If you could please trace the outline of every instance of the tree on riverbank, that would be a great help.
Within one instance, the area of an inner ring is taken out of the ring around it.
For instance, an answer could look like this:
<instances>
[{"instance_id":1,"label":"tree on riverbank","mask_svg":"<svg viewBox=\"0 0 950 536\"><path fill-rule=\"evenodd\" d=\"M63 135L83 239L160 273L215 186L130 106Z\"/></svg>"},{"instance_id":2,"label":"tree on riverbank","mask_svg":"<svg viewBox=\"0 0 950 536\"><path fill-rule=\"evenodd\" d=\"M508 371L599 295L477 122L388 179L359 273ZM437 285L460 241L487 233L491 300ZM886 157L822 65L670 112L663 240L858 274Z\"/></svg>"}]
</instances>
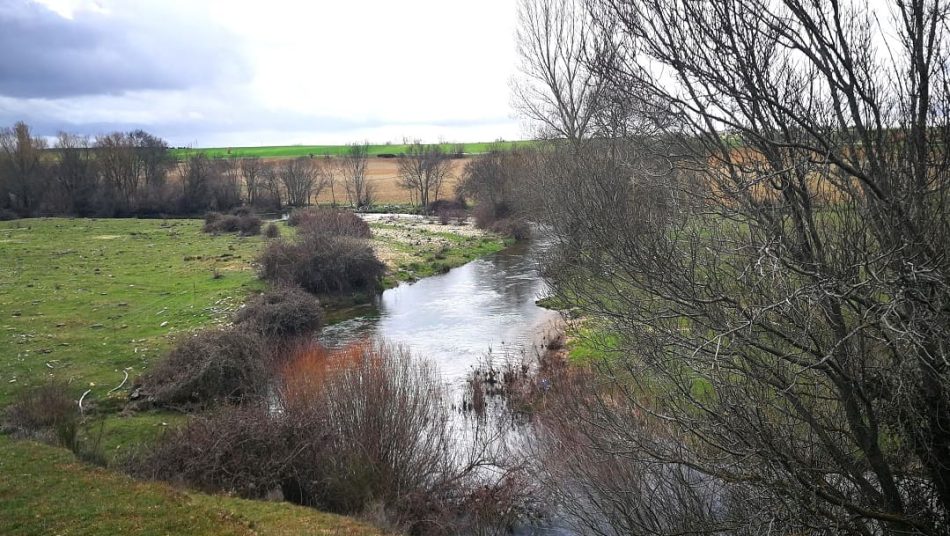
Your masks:
<instances>
[{"instance_id":1,"label":"tree on riverbank","mask_svg":"<svg viewBox=\"0 0 950 536\"><path fill-rule=\"evenodd\" d=\"M553 151L535 176L543 210L563 249L549 269L562 299L619 335L619 349L599 369L611 386L588 393L583 404L567 405L551 426L573 419L584 424L570 428L575 464L553 464L594 491L563 500L594 506L614 527L585 526L602 533L700 531L879 534L943 534L950 521L950 359L945 342L950 336L950 262L944 252L950 249L950 151L947 5L921 0L893 4L895 37L878 40L879 19L864 6L821 2L737 0L696 3L673 0L593 0L587 13L601 33L600 46L585 62L649 129L625 138L596 139ZM693 517L656 513L662 502L687 506Z\"/></svg>"}]
</instances>

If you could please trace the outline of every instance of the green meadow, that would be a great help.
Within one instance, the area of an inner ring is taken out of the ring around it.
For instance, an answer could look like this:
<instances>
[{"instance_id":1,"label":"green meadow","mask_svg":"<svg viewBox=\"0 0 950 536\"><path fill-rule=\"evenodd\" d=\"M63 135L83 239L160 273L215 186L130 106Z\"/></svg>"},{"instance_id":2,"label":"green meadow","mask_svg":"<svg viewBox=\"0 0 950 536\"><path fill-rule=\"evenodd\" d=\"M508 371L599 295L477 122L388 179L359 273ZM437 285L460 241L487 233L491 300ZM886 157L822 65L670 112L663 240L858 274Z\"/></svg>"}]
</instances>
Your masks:
<instances>
[{"instance_id":1,"label":"green meadow","mask_svg":"<svg viewBox=\"0 0 950 536\"><path fill-rule=\"evenodd\" d=\"M181 160L198 153L202 153L211 158L243 158L250 157L273 158L286 158L310 156L339 156L345 154L348 150L348 145L290 145L284 146L236 147L197 148L177 148L171 150L172 155L177 159ZM443 150L448 153L455 153L457 145L461 145L465 154L478 154L488 152L493 145L506 150L534 146L538 142L525 140L518 141L480 142L455 144L451 143L440 144ZM404 144L375 144L367 146L369 156L390 155L396 155L407 152L409 145Z\"/></svg>"}]
</instances>

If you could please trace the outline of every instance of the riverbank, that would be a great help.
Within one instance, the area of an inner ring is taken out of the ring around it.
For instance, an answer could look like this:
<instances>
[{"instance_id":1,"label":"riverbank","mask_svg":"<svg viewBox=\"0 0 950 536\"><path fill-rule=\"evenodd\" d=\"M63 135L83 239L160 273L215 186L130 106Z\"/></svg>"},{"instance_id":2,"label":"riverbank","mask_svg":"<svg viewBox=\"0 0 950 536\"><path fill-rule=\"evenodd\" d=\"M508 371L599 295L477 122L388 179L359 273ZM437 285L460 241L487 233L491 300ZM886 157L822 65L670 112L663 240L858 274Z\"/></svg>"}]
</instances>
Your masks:
<instances>
[{"instance_id":1,"label":"riverbank","mask_svg":"<svg viewBox=\"0 0 950 536\"><path fill-rule=\"evenodd\" d=\"M225 323L250 294L265 288L255 275L254 260L264 245L266 238L203 234L199 220L71 219L26 219L0 224L0 258L4 259L4 269L0 271L0 407L7 406L19 389L56 379L66 382L76 401L82 397L89 420L80 432L81 440L96 442L106 463L118 463L138 444L149 442L185 419L181 415L158 411L121 415L131 382L165 354L175 337L197 329ZM439 272L505 247L503 239L472 230L468 224L445 226L423 221L372 221L374 250L395 252L386 260L388 286ZM45 473L27 465L0 464L0 480L13 481L34 474L31 486L46 488ZM0 444L0 458L9 458L23 445L4 439ZM353 303L326 301L330 318ZM19 495L17 488L8 488L0 496L14 500ZM27 532L48 532L38 524L22 529ZM280 224L282 234L288 237L293 230ZM4 510L0 507L0 519L11 519ZM53 449L65 456L73 456L62 449Z\"/></svg>"},{"instance_id":2,"label":"riverbank","mask_svg":"<svg viewBox=\"0 0 950 536\"><path fill-rule=\"evenodd\" d=\"M353 519L281 502L252 501L187 491L159 483L137 481L124 475L78 462L67 450L27 441L15 441L0 435L0 532L6 535L65 534L125 534L148 535L183 534L230 535L265 535L328 534L362 536L382 534L379 529Z\"/></svg>"}]
</instances>

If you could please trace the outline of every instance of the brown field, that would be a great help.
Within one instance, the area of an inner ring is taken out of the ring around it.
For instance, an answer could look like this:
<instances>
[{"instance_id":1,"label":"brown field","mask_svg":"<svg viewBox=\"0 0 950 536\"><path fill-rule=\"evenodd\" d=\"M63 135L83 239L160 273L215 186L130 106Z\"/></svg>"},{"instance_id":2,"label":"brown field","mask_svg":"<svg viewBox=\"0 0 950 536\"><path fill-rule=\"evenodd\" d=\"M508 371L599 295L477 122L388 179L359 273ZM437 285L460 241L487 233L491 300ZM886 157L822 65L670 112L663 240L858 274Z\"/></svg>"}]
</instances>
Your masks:
<instances>
[{"instance_id":1,"label":"brown field","mask_svg":"<svg viewBox=\"0 0 950 536\"><path fill-rule=\"evenodd\" d=\"M369 157L367 169L368 179L373 189L373 204L406 204L410 202L409 191L398 187L398 160L394 158L387 158ZM454 197L455 186L463 172L465 165L476 156L451 160L452 168L449 176L445 181L439 195L443 200ZM329 203L333 201L334 195L337 203L346 203L346 195L341 176L337 172L333 193L328 187L315 199L315 203ZM173 181L180 181L180 167L172 166L168 178ZM265 158L264 162L275 163L285 159L281 158Z\"/></svg>"},{"instance_id":2,"label":"brown field","mask_svg":"<svg viewBox=\"0 0 950 536\"><path fill-rule=\"evenodd\" d=\"M369 158L367 174L373 189L373 200L375 204L405 204L410 202L409 191L398 187L398 160L394 158ZM453 197L455 186L463 171L465 164L472 158L452 159L452 171L444 183L439 197L444 199ZM345 193L341 179L337 176L335 189L337 203L345 199ZM328 203L332 201L331 191L327 189L316 198L317 203Z\"/></svg>"}]
</instances>

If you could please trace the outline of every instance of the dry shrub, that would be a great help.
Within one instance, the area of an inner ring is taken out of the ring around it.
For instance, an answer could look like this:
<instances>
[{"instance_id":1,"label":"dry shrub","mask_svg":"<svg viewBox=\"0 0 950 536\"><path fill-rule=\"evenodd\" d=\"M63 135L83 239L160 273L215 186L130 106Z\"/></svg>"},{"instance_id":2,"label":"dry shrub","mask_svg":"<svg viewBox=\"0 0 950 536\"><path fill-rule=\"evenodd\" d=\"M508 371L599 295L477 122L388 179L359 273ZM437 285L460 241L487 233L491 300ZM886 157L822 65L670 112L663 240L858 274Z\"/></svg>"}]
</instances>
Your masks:
<instances>
[{"instance_id":1,"label":"dry shrub","mask_svg":"<svg viewBox=\"0 0 950 536\"><path fill-rule=\"evenodd\" d=\"M140 478L163 480L183 484L208 492L228 492L247 498L261 499L279 488L289 473L293 452L288 446L282 433L282 423L279 417L271 414L264 406L256 407L225 407L208 414L193 416L186 424L165 434L153 447L135 454L126 463L127 471Z\"/></svg>"},{"instance_id":2,"label":"dry shrub","mask_svg":"<svg viewBox=\"0 0 950 536\"><path fill-rule=\"evenodd\" d=\"M279 395L293 442L307 446L293 466L299 502L342 513L376 512L375 518L417 534L456 533L476 526L483 532L505 532L525 511L523 490L527 489L518 472L502 470L476 447L468 451L461 445L458 430L448 411L438 373L428 362L413 357L406 349L381 343L360 343L341 350L328 351L315 345L305 348L281 368ZM494 466L499 473L479 473L479 467Z\"/></svg>"},{"instance_id":3,"label":"dry shrub","mask_svg":"<svg viewBox=\"0 0 950 536\"><path fill-rule=\"evenodd\" d=\"M355 213L334 208L316 207L307 207L309 208L295 210L288 219L288 225L298 227L301 234L320 236L346 236L358 238L371 238L372 234L369 225Z\"/></svg>"},{"instance_id":4,"label":"dry shrub","mask_svg":"<svg viewBox=\"0 0 950 536\"><path fill-rule=\"evenodd\" d=\"M216 234L221 233L238 233L244 236L251 236L260 234L261 224L261 219L245 210L241 210L241 214L234 214L222 215L219 213L213 212L206 214L203 232Z\"/></svg>"},{"instance_id":5,"label":"dry shrub","mask_svg":"<svg viewBox=\"0 0 950 536\"><path fill-rule=\"evenodd\" d=\"M304 502L339 512L358 513L374 502L382 502L390 509L405 509L437 488L441 476L452 472L452 461L449 454L452 444L451 426L436 371L428 362L414 359L406 349L380 344L362 343L339 351L321 354L319 350L306 352L301 358L288 362L282 370L280 395L286 416L294 428L293 436L312 438L305 442L308 448L295 468Z\"/></svg>"},{"instance_id":6,"label":"dry shrub","mask_svg":"<svg viewBox=\"0 0 950 536\"><path fill-rule=\"evenodd\" d=\"M277 285L297 285L313 294L329 294L376 290L385 271L385 265L380 262L370 246L362 240L349 237L304 235L294 242L272 241L258 259L260 277Z\"/></svg>"},{"instance_id":7,"label":"dry shrub","mask_svg":"<svg viewBox=\"0 0 950 536\"><path fill-rule=\"evenodd\" d=\"M321 328L323 324L324 312L319 300L314 296L297 287L287 286L280 286L271 289L251 299L235 314L234 323L248 327L269 338L295 337L309 334Z\"/></svg>"},{"instance_id":8,"label":"dry shrub","mask_svg":"<svg viewBox=\"0 0 950 536\"><path fill-rule=\"evenodd\" d=\"M272 222L267 225L264 230L264 236L269 239L275 239L281 237L281 232L280 228L277 224Z\"/></svg>"},{"instance_id":9,"label":"dry shrub","mask_svg":"<svg viewBox=\"0 0 950 536\"><path fill-rule=\"evenodd\" d=\"M432 202L427 209L427 214L435 214L442 225L447 225L453 220L463 221L467 214L464 200L447 200L441 199Z\"/></svg>"},{"instance_id":10,"label":"dry shrub","mask_svg":"<svg viewBox=\"0 0 950 536\"><path fill-rule=\"evenodd\" d=\"M530 238L531 234L530 226L523 220L516 218L505 218L493 222L487 228L491 231L501 235L510 237L520 241Z\"/></svg>"},{"instance_id":11,"label":"dry shrub","mask_svg":"<svg viewBox=\"0 0 950 536\"><path fill-rule=\"evenodd\" d=\"M81 416L76 400L71 396L71 390L64 381L51 380L40 385L23 389L16 396L14 402L4 411L3 432L36 439L76 450Z\"/></svg>"},{"instance_id":12,"label":"dry shrub","mask_svg":"<svg viewBox=\"0 0 950 536\"><path fill-rule=\"evenodd\" d=\"M184 337L170 353L143 377L141 389L135 389L137 398L144 398L147 403L165 407L205 407L219 402L236 403L257 399L264 395L267 387L269 354L258 334L248 330L226 329L212 329Z\"/></svg>"}]
</instances>

